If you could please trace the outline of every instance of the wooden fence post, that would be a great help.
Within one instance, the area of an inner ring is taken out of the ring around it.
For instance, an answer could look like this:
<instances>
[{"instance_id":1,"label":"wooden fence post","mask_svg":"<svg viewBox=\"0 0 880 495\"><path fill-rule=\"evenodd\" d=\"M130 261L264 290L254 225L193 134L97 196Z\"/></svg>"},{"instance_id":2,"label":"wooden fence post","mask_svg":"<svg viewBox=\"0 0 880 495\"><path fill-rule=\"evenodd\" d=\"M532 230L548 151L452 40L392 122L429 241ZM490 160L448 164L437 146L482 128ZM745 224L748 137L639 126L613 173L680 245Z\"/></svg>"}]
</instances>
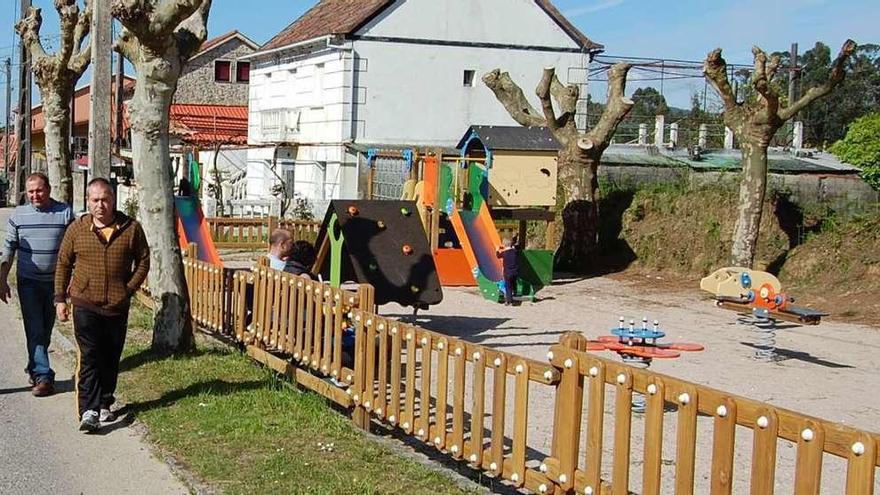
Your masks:
<instances>
[{"instance_id":1,"label":"wooden fence post","mask_svg":"<svg viewBox=\"0 0 880 495\"><path fill-rule=\"evenodd\" d=\"M365 342L363 337L359 343L356 336L354 363L354 385L355 394L359 394L361 398L372 395L374 383L366 383L366 367L367 363L366 348L375 344L369 342ZM358 288L358 306L364 316L358 326L365 325L366 314L375 315L374 300L374 287L368 284L360 284ZM352 415L352 420L357 427L366 431L370 430L370 422L369 411L363 406L363 399L360 403L356 401ZM355 335L362 338L367 332L360 331Z\"/></svg>"},{"instance_id":2,"label":"wooden fence post","mask_svg":"<svg viewBox=\"0 0 880 495\"><path fill-rule=\"evenodd\" d=\"M571 367L566 364L557 388L554 412L554 422L551 452L551 457L558 462L558 470L555 477L560 486L556 489L556 493L567 493L573 488L574 472L577 468L583 403L583 394L584 382L579 370L577 357L572 357ZM587 340L583 335L577 332L567 332L560 337L560 345L576 351L585 351Z\"/></svg>"}]
</instances>

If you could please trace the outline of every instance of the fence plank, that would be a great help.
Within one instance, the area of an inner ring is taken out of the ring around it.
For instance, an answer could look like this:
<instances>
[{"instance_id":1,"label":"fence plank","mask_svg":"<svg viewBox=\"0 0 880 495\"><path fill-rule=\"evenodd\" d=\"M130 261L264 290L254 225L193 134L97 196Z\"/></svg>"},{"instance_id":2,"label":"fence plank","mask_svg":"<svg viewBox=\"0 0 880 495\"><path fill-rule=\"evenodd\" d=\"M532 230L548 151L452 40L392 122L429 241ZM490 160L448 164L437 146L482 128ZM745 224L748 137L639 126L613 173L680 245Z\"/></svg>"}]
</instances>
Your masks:
<instances>
[{"instance_id":1,"label":"fence plank","mask_svg":"<svg viewBox=\"0 0 880 495\"><path fill-rule=\"evenodd\" d=\"M345 327L346 329L344 294L341 289L333 288L334 311L333 316L333 326L332 330L333 338L333 350L331 370L331 375L338 380L343 380L342 373L343 360L342 343Z\"/></svg>"},{"instance_id":2,"label":"fence plank","mask_svg":"<svg viewBox=\"0 0 880 495\"><path fill-rule=\"evenodd\" d=\"M503 466L504 456L505 418L507 365L506 355L500 354L494 357L492 364L494 366L493 387L492 416L492 426L490 450L491 454L491 461L490 470L497 472L501 472ZM493 469L491 465L495 466Z\"/></svg>"},{"instance_id":3,"label":"fence plank","mask_svg":"<svg viewBox=\"0 0 880 495\"><path fill-rule=\"evenodd\" d=\"M733 486L733 463L735 444L735 433L737 417L736 401L726 396L715 410L713 441L711 495L731 495Z\"/></svg>"},{"instance_id":4,"label":"fence plank","mask_svg":"<svg viewBox=\"0 0 880 495\"><path fill-rule=\"evenodd\" d=\"M632 372L627 368L617 374L615 378L616 383L615 390L614 437L614 442L612 476L612 495L629 495L629 470L631 443L633 380Z\"/></svg>"},{"instance_id":5,"label":"fence plank","mask_svg":"<svg viewBox=\"0 0 880 495\"><path fill-rule=\"evenodd\" d=\"M421 349L421 384L419 394L419 404L418 427L417 436L424 441L428 441L430 432L431 387L432 379L432 337L430 333L425 332L420 339Z\"/></svg>"},{"instance_id":6,"label":"fence plank","mask_svg":"<svg viewBox=\"0 0 880 495\"><path fill-rule=\"evenodd\" d=\"M286 314L285 343L284 352L290 355L295 354L296 338L296 332L297 320L302 316L298 313L297 300L298 294L300 291L297 286L299 280L299 276L290 276L288 283L288 294L286 303L284 307Z\"/></svg>"},{"instance_id":7,"label":"fence plank","mask_svg":"<svg viewBox=\"0 0 880 495\"><path fill-rule=\"evenodd\" d=\"M366 357L364 367L363 398L364 404L367 410L371 410L375 401L376 357L376 329L377 323L372 316L366 316L366 339L364 343L364 349Z\"/></svg>"},{"instance_id":8,"label":"fence plank","mask_svg":"<svg viewBox=\"0 0 880 495\"><path fill-rule=\"evenodd\" d=\"M323 344L322 340L323 334L323 324L325 319L324 290L322 284L318 283L313 283L313 290L315 301L313 326L310 329L312 337L312 351L310 355L310 367L314 370L318 370L321 357ZM365 315L368 322L373 317L369 315Z\"/></svg>"},{"instance_id":9,"label":"fence plank","mask_svg":"<svg viewBox=\"0 0 880 495\"><path fill-rule=\"evenodd\" d=\"M448 387L449 339L441 337L436 344L438 349L438 361L437 382L435 404L435 416L433 436L435 447L441 450L445 448L446 434L446 425L448 405Z\"/></svg>"},{"instance_id":10,"label":"fence plank","mask_svg":"<svg viewBox=\"0 0 880 495\"><path fill-rule=\"evenodd\" d=\"M795 475L795 495L818 495L821 487L822 461L825 436L823 426L813 421L807 420L803 422L797 449L797 455Z\"/></svg>"},{"instance_id":11,"label":"fence plank","mask_svg":"<svg viewBox=\"0 0 880 495\"><path fill-rule=\"evenodd\" d=\"M397 323L393 323L391 330L391 344L392 348L391 353L391 373L389 403L387 408L389 421L392 425L396 425L396 420L400 419L401 387L401 368L402 364L401 355L401 333Z\"/></svg>"},{"instance_id":12,"label":"fence plank","mask_svg":"<svg viewBox=\"0 0 880 495\"><path fill-rule=\"evenodd\" d=\"M378 341L378 377L377 390L374 409L378 417L383 417L386 410L388 383L389 367L389 326L393 323L389 320L381 319L377 325Z\"/></svg>"},{"instance_id":13,"label":"fence plank","mask_svg":"<svg viewBox=\"0 0 880 495\"><path fill-rule=\"evenodd\" d=\"M665 386L661 378L654 378L646 389L646 405L643 476L642 491L644 495L660 495L663 440L663 418L665 402Z\"/></svg>"},{"instance_id":14,"label":"fence plank","mask_svg":"<svg viewBox=\"0 0 880 495\"><path fill-rule=\"evenodd\" d=\"M305 341L305 331L307 319L308 295L308 281L300 276L296 283L296 317L294 321L295 330L294 349L294 359L302 362L305 351L304 345Z\"/></svg>"},{"instance_id":15,"label":"fence plank","mask_svg":"<svg viewBox=\"0 0 880 495\"><path fill-rule=\"evenodd\" d=\"M406 361L405 394L405 420L402 416L403 421L402 426L405 432L411 434L415 426L415 392L416 370L416 355L417 343L414 330L408 326L405 331L406 347Z\"/></svg>"},{"instance_id":16,"label":"fence plank","mask_svg":"<svg viewBox=\"0 0 880 495\"><path fill-rule=\"evenodd\" d=\"M311 363L313 330L314 326L316 309L315 304L314 285L312 281L305 281L303 286L305 303L305 322L303 332L303 345L301 357L301 361L306 367L310 367ZM363 329L362 322L358 322L354 327ZM356 388L358 395L362 390Z\"/></svg>"},{"instance_id":17,"label":"fence plank","mask_svg":"<svg viewBox=\"0 0 880 495\"><path fill-rule=\"evenodd\" d=\"M452 429L452 446L450 450L454 458L459 459L463 456L464 435L465 397L466 369L467 359L464 354L465 350L464 346L459 342L457 342L454 352L453 414Z\"/></svg>"},{"instance_id":18,"label":"fence plank","mask_svg":"<svg viewBox=\"0 0 880 495\"><path fill-rule=\"evenodd\" d=\"M876 457L877 443L870 435L860 432L854 434L848 462L847 472L846 491L847 495L873 495L875 483L875 469L874 460Z\"/></svg>"},{"instance_id":19,"label":"fence plank","mask_svg":"<svg viewBox=\"0 0 880 495\"><path fill-rule=\"evenodd\" d=\"M773 494L775 480L778 425L778 418L774 410L769 408L762 408L754 429L750 488L751 495Z\"/></svg>"},{"instance_id":20,"label":"fence plank","mask_svg":"<svg viewBox=\"0 0 880 495\"><path fill-rule=\"evenodd\" d=\"M471 436L470 440L469 459L470 463L478 466L482 466L484 433L484 405L485 383L485 357L481 351L475 351L472 356L473 360L473 383L471 424L470 429Z\"/></svg>"},{"instance_id":21,"label":"fence plank","mask_svg":"<svg viewBox=\"0 0 880 495\"><path fill-rule=\"evenodd\" d=\"M604 363L599 360L591 359L589 363L591 367L587 370L588 386L587 436L585 442L585 470L587 487L597 492L600 487L603 449L605 394L605 378L606 368Z\"/></svg>"},{"instance_id":22,"label":"fence plank","mask_svg":"<svg viewBox=\"0 0 880 495\"><path fill-rule=\"evenodd\" d=\"M678 406L678 416L676 450L675 495L692 495L694 486L696 428L697 424L697 409L699 397L696 387L691 385L681 387L677 390L678 394L674 399Z\"/></svg>"},{"instance_id":23,"label":"fence plank","mask_svg":"<svg viewBox=\"0 0 880 495\"><path fill-rule=\"evenodd\" d=\"M523 486L525 480L527 439L528 435L529 377L527 361L520 359L515 364L514 416L514 422L512 440L512 451L511 456L513 473L510 478L516 486Z\"/></svg>"},{"instance_id":24,"label":"fence plank","mask_svg":"<svg viewBox=\"0 0 880 495\"><path fill-rule=\"evenodd\" d=\"M323 326L323 330L321 351L321 355L319 365L322 374L330 376L330 370L331 366L333 349L333 342L334 308L335 304L332 291L329 287L325 287L324 291Z\"/></svg>"}]
</instances>

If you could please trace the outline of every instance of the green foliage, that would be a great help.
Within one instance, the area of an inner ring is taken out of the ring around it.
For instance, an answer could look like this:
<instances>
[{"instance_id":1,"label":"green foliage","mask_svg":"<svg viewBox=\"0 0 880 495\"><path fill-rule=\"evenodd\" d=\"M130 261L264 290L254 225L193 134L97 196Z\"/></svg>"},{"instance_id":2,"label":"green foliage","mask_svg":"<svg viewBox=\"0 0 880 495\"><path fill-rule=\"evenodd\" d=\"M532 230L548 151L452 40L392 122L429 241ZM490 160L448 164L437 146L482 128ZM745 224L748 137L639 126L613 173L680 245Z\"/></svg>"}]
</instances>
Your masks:
<instances>
[{"instance_id":1,"label":"green foliage","mask_svg":"<svg viewBox=\"0 0 880 495\"><path fill-rule=\"evenodd\" d=\"M293 201L292 214L294 219L298 220L309 221L314 220L313 207L309 199L296 194Z\"/></svg>"},{"instance_id":2,"label":"green foliage","mask_svg":"<svg viewBox=\"0 0 880 495\"><path fill-rule=\"evenodd\" d=\"M129 217L135 219L137 218L138 210L139 206L137 193L131 193L122 204L122 209L125 214Z\"/></svg>"},{"instance_id":3,"label":"green foliage","mask_svg":"<svg viewBox=\"0 0 880 495\"><path fill-rule=\"evenodd\" d=\"M858 167L862 169L862 178L875 189L880 190L880 112L867 115L856 120L849 126L846 136L831 147L830 151L843 161Z\"/></svg>"}]
</instances>

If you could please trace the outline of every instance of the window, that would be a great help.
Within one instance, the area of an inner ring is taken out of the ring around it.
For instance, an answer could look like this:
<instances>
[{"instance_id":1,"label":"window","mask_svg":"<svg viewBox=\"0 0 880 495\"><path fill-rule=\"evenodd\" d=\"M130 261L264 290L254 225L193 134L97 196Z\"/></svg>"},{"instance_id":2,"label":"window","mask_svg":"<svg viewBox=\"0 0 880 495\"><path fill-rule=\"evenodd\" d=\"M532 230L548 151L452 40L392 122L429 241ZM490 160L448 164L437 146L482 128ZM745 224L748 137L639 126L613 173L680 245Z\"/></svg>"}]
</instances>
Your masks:
<instances>
[{"instance_id":1,"label":"window","mask_svg":"<svg viewBox=\"0 0 880 495\"><path fill-rule=\"evenodd\" d=\"M218 60L219 61L215 61L215 73L214 77L216 82L229 82L231 79L231 62Z\"/></svg>"},{"instance_id":2,"label":"window","mask_svg":"<svg viewBox=\"0 0 880 495\"><path fill-rule=\"evenodd\" d=\"M463 87L473 87L474 83L475 70L464 70L463 77Z\"/></svg>"},{"instance_id":3,"label":"window","mask_svg":"<svg viewBox=\"0 0 880 495\"><path fill-rule=\"evenodd\" d=\"M236 81L239 82L245 83L249 82L250 74L250 62L236 62Z\"/></svg>"}]
</instances>

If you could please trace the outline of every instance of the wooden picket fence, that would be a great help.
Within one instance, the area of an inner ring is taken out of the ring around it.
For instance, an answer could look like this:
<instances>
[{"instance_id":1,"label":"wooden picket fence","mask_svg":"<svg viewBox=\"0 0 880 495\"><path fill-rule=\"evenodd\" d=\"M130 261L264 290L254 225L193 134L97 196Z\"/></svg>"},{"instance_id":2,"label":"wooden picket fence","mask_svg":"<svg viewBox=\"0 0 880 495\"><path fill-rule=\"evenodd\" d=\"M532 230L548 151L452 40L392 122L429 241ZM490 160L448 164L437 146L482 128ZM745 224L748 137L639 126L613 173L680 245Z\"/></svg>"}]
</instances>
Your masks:
<instances>
[{"instance_id":1,"label":"wooden picket fence","mask_svg":"<svg viewBox=\"0 0 880 495\"><path fill-rule=\"evenodd\" d=\"M236 249L261 249L266 247L271 232L277 228L285 228L292 232L294 239L314 242L321 227L321 222L285 219L271 216L267 217L245 218L219 217L205 218L210 231L216 248L221 249L229 248Z\"/></svg>"},{"instance_id":2,"label":"wooden picket fence","mask_svg":"<svg viewBox=\"0 0 880 495\"><path fill-rule=\"evenodd\" d=\"M797 494L836 493L866 495L875 493L880 455L880 436L596 356L586 352L586 339L571 331L549 350L547 362L533 360L377 315L371 285L360 285L348 290L259 266L249 271L229 271L188 257L185 262L193 319L206 330L222 334L245 345L249 356L350 410L354 423L365 430L377 424L392 428L478 470L535 493L628 494L752 493L792 492ZM734 463L750 462L750 475L734 488ZM647 405L644 416L634 416L631 405L635 393L645 396ZM348 354L342 343L346 327L354 330L354 350ZM745 455L735 449L738 436L752 439ZM791 465L782 465L781 449L796 453ZM543 424L549 431L549 446L537 440ZM674 452L674 468L662 454ZM701 491L695 481L709 484Z\"/></svg>"}]
</instances>

